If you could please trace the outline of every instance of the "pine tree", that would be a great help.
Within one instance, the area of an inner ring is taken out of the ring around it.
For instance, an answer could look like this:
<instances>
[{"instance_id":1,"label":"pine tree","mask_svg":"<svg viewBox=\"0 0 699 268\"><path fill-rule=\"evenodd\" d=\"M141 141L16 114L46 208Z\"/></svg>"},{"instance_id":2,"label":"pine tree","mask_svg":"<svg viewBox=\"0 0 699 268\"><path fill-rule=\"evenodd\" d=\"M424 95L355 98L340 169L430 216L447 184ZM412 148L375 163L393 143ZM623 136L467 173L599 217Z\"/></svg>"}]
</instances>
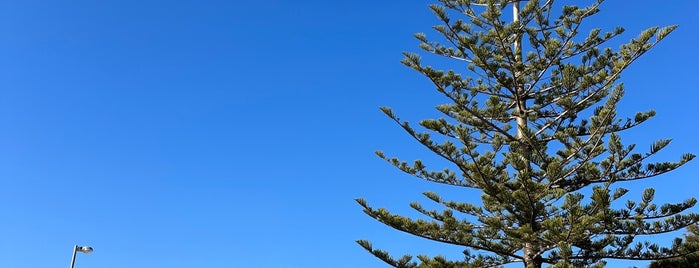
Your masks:
<instances>
[{"instance_id":1,"label":"pine tree","mask_svg":"<svg viewBox=\"0 0 699 268\"><path fill-rule=\"evenodd\" d=\"M650 28L617 49L609 48L609 41L623 33L620 27L607 32L595 28L586 35L581 34L581 25L598 12L602 0L585 7L572 6L554 7L553 1L473 0L440 0L430 8L442 24L434 27L441 41L428 40L425 34L416 34L421 49L452 60L461 70L439 70L424 64L418 54L406 53L402 63L428 78L449 102L435 107L445 117L419 121L421 130L401 119L390 108L382 107L382 111L422 145L452 166L443 170L432 170L419 160L409 163L380 152L376 154L403 172L428 181L460 187L470 194L481 194L481 203L444 200L436 192L423 193L427 198L445 207L443 211L426 209L416 202L410 206L426 217L416 219L391 213L383 208L375 209L362 199L356 200L369 216L393 228L422 238L465 247L463 260L451 261L441 256L431 257L420 255L416 261L408 254L398 259L362 240L356 241L375 256L394 267L492 267L520 261L526 267L541 267L544 263L559 267L604 266L605 259L658 260L686 254L689 248L681 246L682 238L677 238L670 246L660 246L647 240L647 236L679 230L699 221L699 215L686 211L697 203L694 197L678 204L654 204L654 188L644 189L638 201L628 200L627 191L618 183L647 179L672 171L694 158L692 154L682 155L676 162L649 162L650 158L669 144L669 138L653 142L648 151L637 152L634 145L623 145L620 133L637 126L655 115L654 111L640 112L629 118L617 117L616 108L624 93L624 85L617 80L625 69L674 30L676 26ZM503 13L512 9L513 19ZM468 75L461 75L458 71L468 71Z\"/></svg>"},{"instance_id":2,"label":"pine tree","mask_svg":"<svg viewBox=\"0 0 699 268\"><path fill-rule=\"evenodd\" d=\"M695 253L675 258L661 260L652 262L649 268L660 268L664 267L683 268L699 268L699 253ZM686 247L686 251L691 252L697 244L699 244L699 225L692 225L687 228L688 232L685 236L686 242L681 246Z\"/></svg>"}]
</instances>

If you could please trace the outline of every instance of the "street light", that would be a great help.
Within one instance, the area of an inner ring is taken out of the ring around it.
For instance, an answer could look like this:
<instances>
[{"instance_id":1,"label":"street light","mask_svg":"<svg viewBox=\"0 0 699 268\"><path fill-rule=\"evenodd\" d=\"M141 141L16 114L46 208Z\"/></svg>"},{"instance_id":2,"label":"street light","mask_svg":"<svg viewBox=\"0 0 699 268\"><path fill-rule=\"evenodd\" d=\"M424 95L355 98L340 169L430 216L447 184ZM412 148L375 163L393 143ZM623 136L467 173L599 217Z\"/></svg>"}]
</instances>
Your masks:
<instances>
[{"instance_id":1,"label":"street light","mask_svg":"<svg viewBox=\"0 0 699 268\"><path fill-rule=\"evenodd\" d=\"M74 248L73 252L72 257L70 268L74 268L75 261L77 252L82 252L86 254L91 253L93 250L93 248L88 246L81 246L75 245Z\"/></svg>"}]
</instances>

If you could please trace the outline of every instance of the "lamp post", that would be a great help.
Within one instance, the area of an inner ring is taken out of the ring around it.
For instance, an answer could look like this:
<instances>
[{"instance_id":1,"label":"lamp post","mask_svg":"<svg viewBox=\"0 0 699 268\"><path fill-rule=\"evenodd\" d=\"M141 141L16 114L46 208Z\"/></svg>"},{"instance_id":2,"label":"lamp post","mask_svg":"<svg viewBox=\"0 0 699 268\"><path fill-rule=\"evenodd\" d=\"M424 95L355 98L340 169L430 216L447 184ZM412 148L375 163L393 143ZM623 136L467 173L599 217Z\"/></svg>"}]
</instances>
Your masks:
<instances>
[{"instance_id":1,"label":"lamp post","mask_svg":"<svg viewBox=\"0 0 699 268\"><path fill-rule=\"evenodd\" d=\"M77 252L82 252L86 254L91 253L93 250L93 248L88 246L81 246L75 245L74 248L73 252L72 257L70 268L74 268L75 261Z\"/></svg>"}]
</instances>

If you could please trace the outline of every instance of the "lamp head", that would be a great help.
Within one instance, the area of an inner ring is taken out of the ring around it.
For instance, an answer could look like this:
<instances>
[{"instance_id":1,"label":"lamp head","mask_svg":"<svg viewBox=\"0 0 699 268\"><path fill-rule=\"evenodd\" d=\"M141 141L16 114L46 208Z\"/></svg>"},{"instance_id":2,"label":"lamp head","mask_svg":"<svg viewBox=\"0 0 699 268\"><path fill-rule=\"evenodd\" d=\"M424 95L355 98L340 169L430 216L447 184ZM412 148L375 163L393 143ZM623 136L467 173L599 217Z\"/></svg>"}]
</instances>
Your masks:
<instances>
[{"instance_id":1,"label":"lamp head","mask_svg":"<svg viewBox=\"0 0 699 268\"><path fill-rule=\"evenodd\" d=\"M78 246L77 248L77 252L78 251L88 254L86 253L91 253L93 250L93 248L88 246Z\"/></svg>"}]
</instances>

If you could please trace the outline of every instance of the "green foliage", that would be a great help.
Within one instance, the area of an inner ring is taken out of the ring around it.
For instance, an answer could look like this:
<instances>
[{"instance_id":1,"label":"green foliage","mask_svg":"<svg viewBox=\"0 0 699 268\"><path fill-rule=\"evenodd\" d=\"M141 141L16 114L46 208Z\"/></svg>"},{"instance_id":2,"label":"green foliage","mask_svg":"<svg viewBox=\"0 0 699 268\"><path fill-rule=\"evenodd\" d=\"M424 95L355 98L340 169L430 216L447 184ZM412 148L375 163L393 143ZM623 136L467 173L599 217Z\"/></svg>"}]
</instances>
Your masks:
<instances>
[{"instance_id":1,"label":"green foliage","mask_svg":"<svg viewBox=\"0 0 699 268\"><path fill-rule=\"evenodd\" d=\"M388 106L380 109L418 142L436 155L451 163L451 167L434 171L419 159L410 163L377 151L378 156L405 173L428 181L481 191L481 204L444 200L437 193L425 192L427 198L446 207L443 211L429 210L416 202L410 206L425 217L414 219L371 207L364 199L356 199L366 214L390 227L427 239L466 247L463 261L450 261L440 256L392 257L385 251L376 249L366 240L356 241L366 250L393 267L491 267L519 261L526 267L541 267L544 263L556 267L603 267L606 259L657 260L686 255L693 251L678 239L670 247L662 247L645 240L644 236L676 231L699 221L699 215L685 212L697 203L694 198L675 204L654 204L654 189L646 189L637 201L624 199L629 191L616 183L651 178L676 169L695 157L687 153L674 162L649 162L650 158L670 144L670 139L655 141L647 152L637 152L635 145L624 145L620 134L654 117L655 111L638 112L631 118L620 118L615 110L625 91L624 85L617 82L622 72L631 64L674 30L676 26L650 28L618 49L606 48L608 41L623 33L622 27L606 32L595 28L586 35L580 33L582 22L598 12L601 0L587 7L564 6L558 17L554 17L553 1L529 0L521 9L519 1L503 0L441 0L430 8L442 24L434 27L442 42L432 41L423 32L415 35L424 51L453 60L470 74L466 77L455 70L440 70L422 63L421 56L406 52L402 63L428 78L449 102L435 107L444 117L419 121L421 130L401 119ZM502 12L509 7L515 8L516 19L508 22Z\"/></svg>"},{"instance_id":2,"label":"green foliage","mask_svg":"<svg viewBox=\"0 0 699 268\"><path fill-rule=\"evenodd\" d=\"M690 254L678 257L660 260L652 262L649 268L660 268L664 267L683 268L699 268L699 252ZM699 226L695 225L692 225L687 228L688 232L685 236L685 240L682 246L686 252L696 252L699 248Z\"/></svg>"}]
</instances>

